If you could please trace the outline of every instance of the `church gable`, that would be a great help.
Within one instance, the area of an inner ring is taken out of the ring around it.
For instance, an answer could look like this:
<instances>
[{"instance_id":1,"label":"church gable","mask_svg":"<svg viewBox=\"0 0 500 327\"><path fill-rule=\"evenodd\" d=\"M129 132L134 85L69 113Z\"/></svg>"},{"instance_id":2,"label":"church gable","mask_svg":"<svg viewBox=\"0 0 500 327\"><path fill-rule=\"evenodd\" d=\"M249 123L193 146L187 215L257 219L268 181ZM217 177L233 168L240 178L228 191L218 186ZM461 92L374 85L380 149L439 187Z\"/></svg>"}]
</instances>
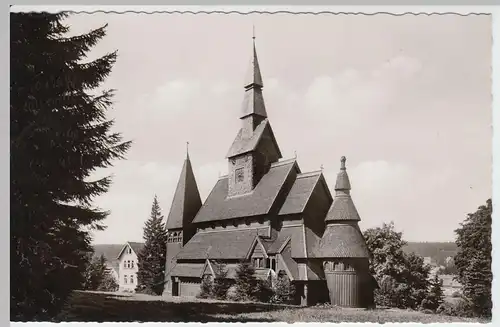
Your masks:
<instances>
[{"instance_id":1,"label":"church gable","mask_svg":"<svg viewBox=\"0 0 500 327\"><path fill-rule=\"evenodd\" d=\"M268 256L265 248L259 237L256 237L250 248L248 253L247 258L267 258Z\"/></svg>"},{"instance_id":2,"label":"church gable","mask_svg":"<svg viewBox=\"0 0 500 327\"><path fill-rule=\"evenodd\" d=\"M207 259L204 266L201 274L202 276L207 275L215 276L215 274L212 266L209 260Z\"/></svg>"}]
</instances>

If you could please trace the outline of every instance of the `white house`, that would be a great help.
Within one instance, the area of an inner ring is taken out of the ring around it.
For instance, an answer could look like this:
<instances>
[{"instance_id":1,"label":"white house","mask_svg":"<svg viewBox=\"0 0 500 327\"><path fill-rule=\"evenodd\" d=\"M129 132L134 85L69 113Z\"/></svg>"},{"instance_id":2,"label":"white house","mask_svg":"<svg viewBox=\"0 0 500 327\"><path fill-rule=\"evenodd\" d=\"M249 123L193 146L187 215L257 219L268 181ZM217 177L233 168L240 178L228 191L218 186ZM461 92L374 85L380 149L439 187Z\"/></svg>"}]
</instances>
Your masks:
<instances>
[{"instance_id":1,"label":"white house","mask_svg":"<svg viewBox=\"0 0 500 327\"><path fill-rule=\"evenodd\" d=\"M140 251L144 245L144 243L132 242L127 242L123 247L117 257L117 260L119 268L118 285L119 283L119 291L128 292L134 292L137 285L137 275L138 267L137 263L138 261L137 257Z\"/></svg>"}]
</instances>

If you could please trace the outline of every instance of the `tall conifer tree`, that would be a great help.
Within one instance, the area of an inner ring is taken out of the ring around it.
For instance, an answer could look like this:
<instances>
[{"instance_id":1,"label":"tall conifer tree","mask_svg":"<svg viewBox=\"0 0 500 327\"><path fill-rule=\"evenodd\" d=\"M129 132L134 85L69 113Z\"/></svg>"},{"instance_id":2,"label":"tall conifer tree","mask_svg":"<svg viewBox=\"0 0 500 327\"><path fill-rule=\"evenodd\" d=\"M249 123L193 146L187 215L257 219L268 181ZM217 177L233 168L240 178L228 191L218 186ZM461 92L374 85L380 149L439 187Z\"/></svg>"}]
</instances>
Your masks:
<instances>
[{"instance_id":1,"label":"tall conifer tree","mask_svg":"<svg viewBox=\"0 0 500 327\"><path fill-rule=\"evenodd\" d=\"M11 211L10 220L11 234L10 255L11 279L11 320L45 320L55 316L71 291L81 287L88 258L87 253L91 251L89 229L103 229L102 221L108 213L92 205L92 198L108 191L111 181L110 176L92 181L90 176L97 169L111 166L114 159L120 159L130 146L130 142L123 142L120 134L110 132L114 121L106 119L106 114L112 103L112 90L97 91L111 71L117 57L116 51L92 61L85 61L87 54L105 34L105 25L86 34L70 37L66 36L69 28L61 22L67 14L31 13L12 13L10 19L11 46L10 69L10 137Z\"/></svg>"},{"instance_id":2,"label":"tall conifer tree","mask_svg":"<svg viewBox=\"0 0 500 327\"><path fill-rule=\"evenodd\" d=\"M492 249L491 235L492 229L492 200L488 199L486 205L480 206L476 212L469 214L466 219L456 231L457 236L456 243L459 248L458 252L454 259L455 264L458 271L457 279L463 286L463 295L471 302L473 313L480 316L491 317L492 313L492 301L491 296L492 278L493 278L491 269L492 257L491 253Z\"/></svg>"},{"instance_id":3,"label":"tall conifer tree","mask_svg":"<svg viewBox=\"0 0 500 327\"><path fill-rule=\"evenodd\" d=\"M166 256L166 250L167 234L161 211L157 197L155 196L153 201L150 218L146 221L144 229L144 236L145 244L138 256L138 272L137 276L138 280L137 291L158 295L162 294L164 287L164 272Z\"/></svg>"}]
</instances>

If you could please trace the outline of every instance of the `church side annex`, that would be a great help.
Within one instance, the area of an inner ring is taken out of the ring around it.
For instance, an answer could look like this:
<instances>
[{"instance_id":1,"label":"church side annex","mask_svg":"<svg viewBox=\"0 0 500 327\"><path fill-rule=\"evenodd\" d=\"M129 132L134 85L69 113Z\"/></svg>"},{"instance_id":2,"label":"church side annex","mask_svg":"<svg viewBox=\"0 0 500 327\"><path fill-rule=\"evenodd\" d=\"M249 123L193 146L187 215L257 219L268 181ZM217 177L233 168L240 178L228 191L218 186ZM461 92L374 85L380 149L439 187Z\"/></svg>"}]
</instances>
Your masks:
<instances>
[{"instance_id":1,"label":"church side annex","mask_svg":"<svg viewBox=\"0 0 500 327\"><path fill-rule=\"evenodd\" d=\"M327 302L340 306L351 307L368 307L373 301L373 280L368 269L369 255L363 236L358 226L360 218L350 195L351 187L345 165L346 158L342 157L333 197L321 171L302 172L295 157L284 161L268 117L262 92L263 84L254 41L251 65L244 86L244 98L240 115L241 127L228 152L228 175L220 177L204 203L202 203L188 153L185 160L166 224L168 231L165 274L165 296L194 296L199 293L202 277L213 274L211 263L215 260L225 263L229 272L228 277L234 278L237 265L243 260L251 260L255 267L258 278L267 279L280 273L285 274L296 287L296 304L308 305Z\"/></svg>"}]
</instances>

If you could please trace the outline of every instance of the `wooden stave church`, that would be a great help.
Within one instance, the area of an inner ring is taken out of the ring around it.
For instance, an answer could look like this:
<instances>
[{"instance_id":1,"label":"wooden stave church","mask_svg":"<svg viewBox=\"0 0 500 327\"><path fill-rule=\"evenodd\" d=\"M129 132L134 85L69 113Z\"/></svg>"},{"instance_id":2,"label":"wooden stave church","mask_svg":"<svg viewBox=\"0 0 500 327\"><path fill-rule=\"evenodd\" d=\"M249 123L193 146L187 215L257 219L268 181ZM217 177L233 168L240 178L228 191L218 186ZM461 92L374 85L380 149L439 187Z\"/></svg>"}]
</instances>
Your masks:
<instances>
[{"instance_id":1,"label":"wooden stave church","mask_svg":"<svg viewBox=\"0 0 500 327\"><path fill-rule=\"evenodd\" d=\"M228 175L220 177L204 203L202 203L189 155L186 156L167 219L168 237L166 255L164 296L194 296L199 293L202 278L207 274L213 276L213 260L224 262L228 271L228 278L234 278L237 265L243 260L251 260L256 266L256 276L264 280L280 272L284 272L296 287L296 304L309 305L326 302L345 307L367 307L373 304L374 281L369 271L369 253L363 236L358 225L360 218L350 195L351 186L345 165L346 159L342 157L333 197L321 171L302 173L296 159L280 160L282 156L268 119L262 92L263 84L254 41L252 59L244 87L245 93L240 117L242 125L226 156L228 160Z\"/></svg>"}]
</instances>

